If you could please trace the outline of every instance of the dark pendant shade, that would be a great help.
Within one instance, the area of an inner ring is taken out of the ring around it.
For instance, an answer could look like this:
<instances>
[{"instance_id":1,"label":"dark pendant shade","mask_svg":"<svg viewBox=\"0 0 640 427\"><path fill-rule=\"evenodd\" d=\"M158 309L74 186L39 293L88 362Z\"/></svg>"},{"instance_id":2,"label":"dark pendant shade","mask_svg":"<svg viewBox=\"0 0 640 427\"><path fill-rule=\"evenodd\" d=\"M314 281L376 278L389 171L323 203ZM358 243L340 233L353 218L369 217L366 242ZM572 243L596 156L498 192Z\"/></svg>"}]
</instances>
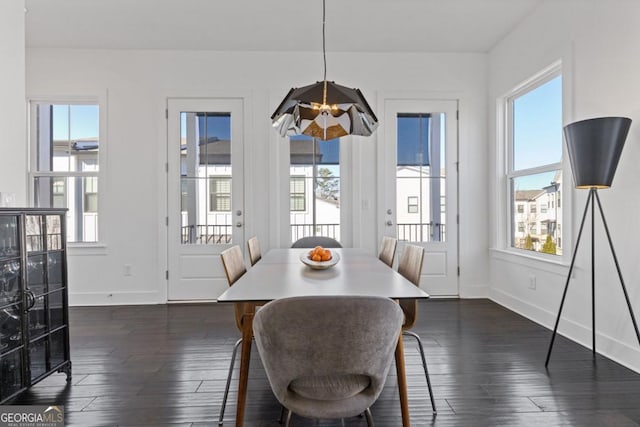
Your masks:
<instances>
[{"instance_id":1,"label":"dark pendant shade","mask_svg":"<svg viewBox=\"0 0 640 427\"><path fill-rule=\"evenodd\" d=\"M353 89L327 81L323 81L299 88L292 88L271 117L273 127L279 132L281 136L302 134L323 140L328 140L347 135L355 135L370 136L378 125L378 120L359 89Z\"/></svg>"},{"instance_id":2,"label":"dark pendant shade","mask_svg":"<svg viewBox=\"0 0 640 427\"><path fill-rule=\"evenodd\" d=\"M632 121L628 118L622 117L603 117L574 122L564 127L564 134L566 141L575 184L576 188L607 188L611 186L627 135Z\"/></svg>"}]
</instances>

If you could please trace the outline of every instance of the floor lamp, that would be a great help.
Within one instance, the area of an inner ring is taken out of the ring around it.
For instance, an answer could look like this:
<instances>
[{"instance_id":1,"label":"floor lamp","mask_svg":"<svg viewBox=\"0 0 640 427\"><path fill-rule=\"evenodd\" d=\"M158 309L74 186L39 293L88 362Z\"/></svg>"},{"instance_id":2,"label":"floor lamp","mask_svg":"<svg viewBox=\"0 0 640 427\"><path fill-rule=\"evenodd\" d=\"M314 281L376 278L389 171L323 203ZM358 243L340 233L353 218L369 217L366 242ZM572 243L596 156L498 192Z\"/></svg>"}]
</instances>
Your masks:
<instances>
[{"instance_id":1,"label":"floor lamp","mask_svg":"<svg viewBox=\"0 0 640 427\"><path fill-rule=\"evenodd\" d=\"M575 261L589 207L591 207L591 277L592 299L592 351L594 358L596 353L595 294L595 240L594 236L595 208L595 203L597 203L622 288L635 330L640 345L640 332L630 302L598 194L598 189L610 188L621 153L631 124L631 119L622 117L604 117L575 122L565 126L564 133L576 188L581 189L590 189L587 199L561 301L547 355L544 366L548 366L549 361Z\"/></svg>"}]
</instances>

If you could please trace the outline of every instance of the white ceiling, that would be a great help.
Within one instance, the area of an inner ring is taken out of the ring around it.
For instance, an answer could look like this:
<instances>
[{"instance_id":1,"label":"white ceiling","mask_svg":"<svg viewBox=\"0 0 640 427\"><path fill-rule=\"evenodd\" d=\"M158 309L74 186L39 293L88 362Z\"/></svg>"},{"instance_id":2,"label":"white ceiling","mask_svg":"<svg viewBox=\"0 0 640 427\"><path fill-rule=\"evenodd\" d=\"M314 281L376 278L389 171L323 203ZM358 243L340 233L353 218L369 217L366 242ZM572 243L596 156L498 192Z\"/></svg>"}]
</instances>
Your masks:
<instances>
[{"instance_id":1,"label":"white ceiling","mask_svg":"<svg viewBox=\"0 0 640 427\"><path fill-rule=\"evenodd\" d=\"M322 0L26 0L26 47L225 50L232 51L308 51L321 50L322 19ZM507 34L543 0L327 0L326 37L327 52L486 52Z\"/></svg>"}]
</instances>

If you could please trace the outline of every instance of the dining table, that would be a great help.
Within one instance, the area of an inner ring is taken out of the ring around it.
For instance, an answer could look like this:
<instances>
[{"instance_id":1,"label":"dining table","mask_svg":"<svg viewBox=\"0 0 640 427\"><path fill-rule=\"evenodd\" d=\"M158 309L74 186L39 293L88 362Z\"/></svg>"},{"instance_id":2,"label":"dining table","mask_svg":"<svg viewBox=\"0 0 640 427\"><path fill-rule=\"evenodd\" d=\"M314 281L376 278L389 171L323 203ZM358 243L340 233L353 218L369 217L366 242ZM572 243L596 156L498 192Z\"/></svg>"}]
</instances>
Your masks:
<instances>
[{"instance_id":1,"label":"dining table","mask_svg":"<svg viewBox=\"0 0 640 427\"><path fill-rule=\"evenodd\" d=\"M331 248L333 264L328 268L323 268L323 264L310 266L305 262L310 249L289 248L270 250L236 282L216 299L221 303L244 303L245 307L242 322L242 338L240 368L237 402L236 426L243 426L246 400L253 331L253 317L257 306L276 299L303 296L381 296L397 300L406 299L428 299L429 295L372 254L363 249L353 248ZM396 370L403 426L410 426L402 334L400 333L395 353Z\"/></svg>"}]
</instances>

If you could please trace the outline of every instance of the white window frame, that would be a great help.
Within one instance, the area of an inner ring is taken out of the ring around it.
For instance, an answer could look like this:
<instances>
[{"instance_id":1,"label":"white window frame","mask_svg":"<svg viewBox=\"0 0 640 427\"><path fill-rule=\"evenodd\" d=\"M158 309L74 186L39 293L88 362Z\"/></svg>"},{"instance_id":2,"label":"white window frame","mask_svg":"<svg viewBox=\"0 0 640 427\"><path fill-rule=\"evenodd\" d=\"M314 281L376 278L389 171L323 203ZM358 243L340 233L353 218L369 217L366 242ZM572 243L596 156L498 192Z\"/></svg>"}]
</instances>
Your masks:
<instances>
[{"instance_id":1,"label":"white window frame","mask_svg":"<svg viewBox=\"0 0 640 427\"><path fill-rule=\"evenodd\" d=\"M105 203L107 203L106 196L106 180L108 142L107 127L107 92L103 94L70 96L64 95L46 95L32 96L27 99L28 112L27 116L28 124L28 163L29 167L27 175L28 181L27 197L30 207L34 204L34 193L33 184L36 177L48 176L57 177L98 177L97 207L98 227L98 240L89 242L82 241L68 242L69 255L76 253L73 248L80 248L83 254L104 254L106 249ZM57 105L98 105L98 137L100 144L98 159L98 172L37 172L37 156L33 155L37 150L37 121L34 114L35 104L45 103Z\"/></svg>"},{"instance_id":2,"label":"white window frame","mask_svg":"<svg viewBox=\"0 0 640 427\"><path fill-rule=\"evenodd\" d=\"M565 115L565 92L564 88L567 83L563 70L561 60L555 62L516 87L501 98L501 104L498 108L502 110L502 130L504 153L504 197L505 221L503 225L504 232L502 246L509 252L521 254L526 254L526 256L560 262L565 258L570 249L567 245L563 245L563 255L554 255L512 247L512 228L515 220L513 216L515 202L512 207L512 191L511 184L512 180L521 177L560 170L563 174L561 192L565 192L570 188L566 183L571 181L571 177L563 166L565 156L563 147L560 161L530 168L514 170L513 123L513 104L514 100L532 91L557 77L562 75L563 85L562 103L563 119ZM567 222L569 215L563 215L562 221L563 225L562 229L566 230L570 228ZM566 236L560 235L562 241L567 242Z\"/></svg>"}]
</instances>

